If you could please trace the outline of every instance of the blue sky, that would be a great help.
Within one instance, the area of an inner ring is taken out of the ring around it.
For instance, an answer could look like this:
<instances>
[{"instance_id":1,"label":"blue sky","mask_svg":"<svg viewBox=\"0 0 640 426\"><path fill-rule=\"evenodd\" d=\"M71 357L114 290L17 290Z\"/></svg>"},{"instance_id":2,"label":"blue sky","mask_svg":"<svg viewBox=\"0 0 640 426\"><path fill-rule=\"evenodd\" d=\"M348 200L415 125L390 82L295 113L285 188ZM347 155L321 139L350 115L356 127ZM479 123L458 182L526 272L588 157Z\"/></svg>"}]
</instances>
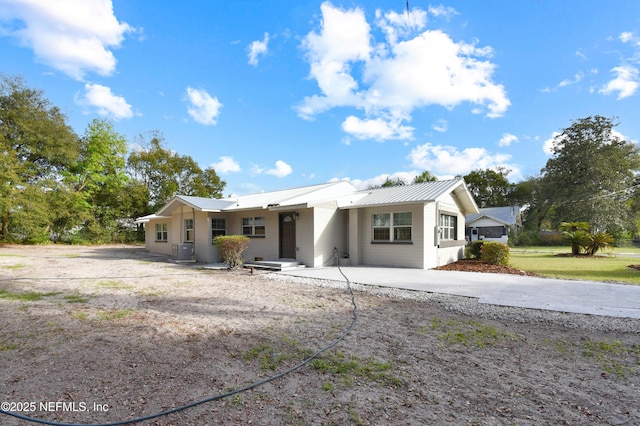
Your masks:
<instances>
[{"instance_id":1,"label":"blue sky","mask_svg":"<svg viewBox=\"0 0 640 426\"><path fill-rule=\"evenodd\" d=\"M94 117L111 119L117 131L126 136L132 149L152 131L161 131L169 148L194 158L202 168L212 166L227 183L224 195L249 193L349 179L359 188L382 183L387 176L409 180L426 169L442 179L485 168L506 167L513 182L538 174L548 159L552 136L576 119L592 115L616 116L621 137L634 141L640 140L640 1L602 1L584 0L455 1L436 3L410 0L408 13L405 0L262 1L64 0L0 0L0 73L24 76L29 87L41 89L52 103L61 108L79 135Z\"/></svg>"}]
</instances>

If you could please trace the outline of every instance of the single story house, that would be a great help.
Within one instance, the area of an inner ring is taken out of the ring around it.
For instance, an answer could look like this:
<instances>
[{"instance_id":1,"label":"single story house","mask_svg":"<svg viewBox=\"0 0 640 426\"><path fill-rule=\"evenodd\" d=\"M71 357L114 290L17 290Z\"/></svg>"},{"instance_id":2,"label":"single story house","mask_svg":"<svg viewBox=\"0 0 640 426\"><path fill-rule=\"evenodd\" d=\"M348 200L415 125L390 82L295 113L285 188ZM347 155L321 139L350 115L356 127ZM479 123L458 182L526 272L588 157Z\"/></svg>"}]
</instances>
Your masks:
<instances>
[{"instance_id":1,"label":"single story house","mask_svg":"<svg viewBox=\"0 0 640 426\"><path fill-rule=\"evenodd\" d=\"M520 210L520 206L508 206L504 207L499 207L483 208L479 209L479 213L474 213L466 216L466 236L469 241L473 241L482 240L500 242L507 244L509 236L514 234L522 225Z\"/></svg>"},{"instance_id":2,"label":"single story house","mask_svg":"<svg viewBox=\"0 0 640 426\"><path fill-rule=\"evenodd\" d=\"M136 222L145 224L146 248L151 252L171 255L178 259L209 263L220 261L212 239L219 235L241 234L250 238L249 246L244 255L245 261L291 259L309 267L319 267L333 264L335 249L344 263L355 265L406 267L427 269L453 262L462 258L465 244L465 215L478 213L478 209L462 178L370 190L356 190L351 183L344 181L221 199L186 196L175 196L155 214L139 218Z\"/></svg>"}]
</instances>

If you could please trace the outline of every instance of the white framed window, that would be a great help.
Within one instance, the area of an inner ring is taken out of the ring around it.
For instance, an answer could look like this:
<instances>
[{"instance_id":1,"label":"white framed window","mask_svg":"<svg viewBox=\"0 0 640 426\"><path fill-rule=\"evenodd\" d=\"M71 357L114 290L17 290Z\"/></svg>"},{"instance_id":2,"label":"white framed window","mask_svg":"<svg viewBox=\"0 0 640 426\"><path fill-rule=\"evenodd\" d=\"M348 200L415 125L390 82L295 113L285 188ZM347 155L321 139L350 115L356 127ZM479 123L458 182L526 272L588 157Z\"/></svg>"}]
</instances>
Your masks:
<instances>
[{"instance_id":1,"label":"white framed window","mask_svg":"<svg viewBox=\"0 0 640 426\"><path fill-rule=\"evenodd\" d=\"M265 217L250 217L242 219L242 234L246 236L265 236L266 230L265 226L266 222Z\"/></svg>"},{"instance_id":2,"label":"white framed window","mask_svg":"<svg viewBox=\"0 0 640 426\"><path fill-rule=\"evenodd\" d=\"M159 224L155 224L156 240L156 241L160 242L164 242L168 241L168 225L165 223L157 223Z\"/></svg>"},{"instance_id":3,"label":"white framed window","mask_svg":"<svg viewBox=\"0 0 640 426\"><path fill-rule=\"evenodd\" d=\"M194 232L194 223L193 219L185 219L184 222L184 232L185 230L184 238L184 242L193 242Z\"/></svg>"},{"instance_id":4,"label":"white framed window","mask_svg":"<svg viewBox=\"0 0 640 426\"><path fill-rule=\"evenodd\" d=\"M219 236L223 236L226 235L226 219L222 218L212 218L211 223L211 233L212 241L215 237Z\"/></svg>"},{"instance_id":5,"label":"white framed window","mask_svg":"<svg viewBox=\"0 0 640 426\"><path fill-rule=\"evenodd\" d=\"M387 213L373 214L373 218L372 222L373 226L373 242L389 242L393 241L400 242L412 242L412 212L402 212L400 213Z\"/></svg>"},{"instance_id":6,"label":"white framed window","mask_svg":"<svg viewBox=\"0 0 640 426\"><path fill-rule=\"evenodd\" d=\"M450 215L441 213L439 221L440 231L440 240L457 240L457 216Z\"/></svg>"}]
</instances>

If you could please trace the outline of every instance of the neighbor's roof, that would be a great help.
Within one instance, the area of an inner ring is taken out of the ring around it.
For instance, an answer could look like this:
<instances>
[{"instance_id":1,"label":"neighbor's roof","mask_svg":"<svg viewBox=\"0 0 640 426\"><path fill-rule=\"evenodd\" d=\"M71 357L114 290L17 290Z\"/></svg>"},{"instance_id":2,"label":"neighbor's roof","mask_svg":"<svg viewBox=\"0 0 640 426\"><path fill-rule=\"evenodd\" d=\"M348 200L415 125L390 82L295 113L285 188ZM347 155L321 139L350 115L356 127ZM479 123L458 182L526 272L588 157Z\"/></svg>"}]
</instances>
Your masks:
<instances>
[{"instance_id":1,"label":"neighbor's roof","mask_svg":"<svg viewBox=\"0 0 640 426\"><path fill-rule=\"evenodd\" d=\"M513 225L520 224L520 206L507 206L505 207L495 207L479 209L479 213L467 215L465 219L466 219L467 226L472 223L484 217L496 221L505 225Z\"/></svg>"},{"instance_id":2,"label":"neighbor's roof","mask_svg":"<svg viewBox=\"0 0 640 426\"><path fill-rule=\"evenodd\" d=\"M466 187L464 180L460 179L453 179L451 180L446 180L383 188L363 191L359 191L360 197L344 204L342 208L354 208L376 206L395 204L405 204L423 202L436 201L443 196L450 193L456 197L463 208L464 212L477 213L478 209L476 204Z\"/></svg>"}]
</instances>

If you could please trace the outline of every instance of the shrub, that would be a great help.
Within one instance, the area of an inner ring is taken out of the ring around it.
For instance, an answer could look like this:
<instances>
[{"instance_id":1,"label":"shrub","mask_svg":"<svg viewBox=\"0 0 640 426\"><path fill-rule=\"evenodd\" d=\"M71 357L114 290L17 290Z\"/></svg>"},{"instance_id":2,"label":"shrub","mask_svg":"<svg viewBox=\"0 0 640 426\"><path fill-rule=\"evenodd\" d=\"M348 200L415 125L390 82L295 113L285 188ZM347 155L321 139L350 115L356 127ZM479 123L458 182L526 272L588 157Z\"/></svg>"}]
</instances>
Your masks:
<instances>
[{"instance_id":1,"label":"shrub","mask_svg":"<svg viewBox=\"0 0 640 426\"><path fill-rule=\"evenodd\" d=\"M219 255L222 261L226 262L232 269L237 268L242 265L243 261L242 257L242 253L247 249L249 241L248 237L241 235L232 235L228 236L219 236L213 239L213 243L218 250Z\"/></svg>"},{"instance_id":2,"label":"shrub","mask_svg":"<svg viewBox=\"0 0 640 426\"><path fill-rule=\"evenodd\" d=\"M481 247L481 253L480 260L485 263L489 264L505 266L509 265L510 257L510 250L508 245L502 243L496 242L485 242Z\"/></svg>"},{"instance_id":3,"label":"shrub","mask_svg":"<svg viewBox=\"0 0 640 426\"><path fill-rule=\"evenodd\" d=\"M484 243L484 241L472 241L465 249L465 258L470 259L480 259L481 255L481 249Z\"/></svg>"}]
</instances>

